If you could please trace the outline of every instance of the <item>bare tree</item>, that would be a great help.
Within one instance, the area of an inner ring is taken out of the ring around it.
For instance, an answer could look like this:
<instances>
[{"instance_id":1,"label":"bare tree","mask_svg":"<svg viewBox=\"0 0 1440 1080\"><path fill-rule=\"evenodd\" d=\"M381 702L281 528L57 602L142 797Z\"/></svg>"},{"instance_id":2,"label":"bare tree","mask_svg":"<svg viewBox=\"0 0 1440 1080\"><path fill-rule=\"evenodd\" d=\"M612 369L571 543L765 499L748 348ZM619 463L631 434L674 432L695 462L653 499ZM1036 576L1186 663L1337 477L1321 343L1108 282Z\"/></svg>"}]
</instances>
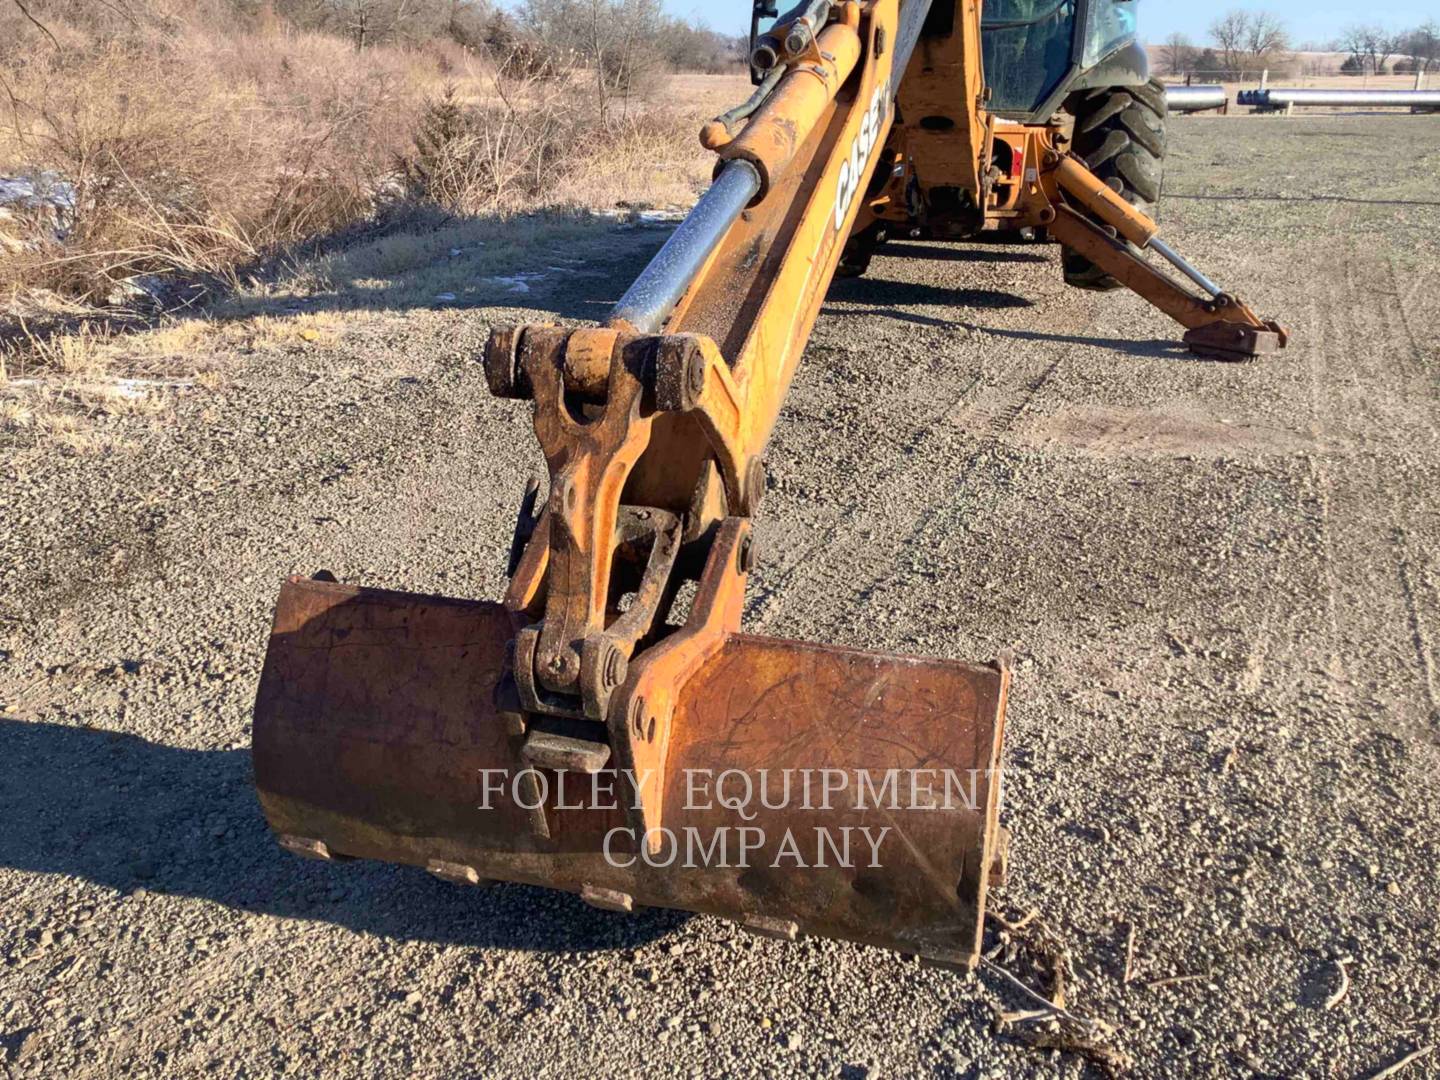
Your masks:
<instances>
[{"instance_id":1,"label":"bare tree","mask_svg":"<svg viewBox=\"0 0 1440 1080\"><path fill-rule=\"evenodd\" d=\"M664 59L653 45L666 23L660 0L526 0L520 14L522 27L534 38L557 53L573 53L592 74L595 82L595 104L604 120L609 120L615 100L621 101L622 113L628 113L630 101L647 79L664 67Z\"/></svg>"},{"instance_id":2,"label":"bare tree","mask_svg":"<svg viewBox=\"0 0 1440 1080\"><path fill-rule=\"evenodd\" d=\"M1177 32L1170 35L1161 46L1160 53L1161 62L1168 73L1174 75L1183 75L1193 67L1196 50L1188 35Z\"/></svg>"},{"instance_id":3,"label":"bare tree","mask_svg":"<svg viewBox=\"0 0 1440 1080\"><path fill-rule=\"evenodd\" d=\"M1244 39L1248 55L1247 62L1259 65L1284 59L1289 47L1289 35L1284 23L1275 15L1264 12L1250 14L1248 29Z\"/></svg>"},{"instance_id":4,"label":"bare tree","mask_svg":"<svg viewBox=\"0 0 1440 1080\"><path fill-rule=\"evenodd\" d=\"M1272 67L1288 59L1289 34L1282 20L1269 12L1254 12L1236 9L1229 12L1212 23L1211 34L1225 71L1233 78L1248 70L1259 70Z\"/></svg>"},{"instance_id":5,"label":"bare tree","mask_svg":"<svg viewBox=\"0 0 1440 1080\"><path fill-rule=\"evenodd\" d=\"M1238 76L1241 69L1241 58L1243 54L1245 36L1250 16L1245 11L1234 10L1222 16L1213 22L1210 30L1217 55L1225 72L1232 77Z\"/></svg>"},{"instance_id":6,"label":"bare tree","mask_svg":"<svg viewBox=\"0 0 1440 1080\"><path fill-rule=\"evenodd\" d=\"M1337 43L1342 51L1348 52L1353 62L1350 67L1369 74L1385 74L1391 57L1404 49L1405 35L1393 33L1376 24L1355 24L1345 29Z\"/></svg>"},{"instance_id":7,"label":"bare tree","mask_svg":"<svg viewBox=\"0 0 1440 1080\"><path fill-rule=\"evenodd\" d=\"M329 27L343 34L353 42L358 51L398 38L413 37L422 14L434 14L438 11L432 0L321 0L321 10Z\"/></svg>"},{"instance_id":8,"label":"bare tree","mask_svg":"<svg viewBox=\"0 0 1440 1080\"><path fill-rule=\"evenodd\" d=\"M1405 35L1404 50L1414 62L1418 71L1427 72L1440 65L1440 26L1432 20Z\"/></svg>"},{"instance_id":9,"label":"bare tree","mask_svg":"<svg viewBox=\"0 0 1440 1080\"><path fill-rule=\"evenodd\" d=\"M1334 43L1335 50L1349 54L1345 66L1349 71L1364 72L1367 52L1366 39L1368 28L1361 24L1353 24L1346 27Z\"/></svg>"}]
</instances>

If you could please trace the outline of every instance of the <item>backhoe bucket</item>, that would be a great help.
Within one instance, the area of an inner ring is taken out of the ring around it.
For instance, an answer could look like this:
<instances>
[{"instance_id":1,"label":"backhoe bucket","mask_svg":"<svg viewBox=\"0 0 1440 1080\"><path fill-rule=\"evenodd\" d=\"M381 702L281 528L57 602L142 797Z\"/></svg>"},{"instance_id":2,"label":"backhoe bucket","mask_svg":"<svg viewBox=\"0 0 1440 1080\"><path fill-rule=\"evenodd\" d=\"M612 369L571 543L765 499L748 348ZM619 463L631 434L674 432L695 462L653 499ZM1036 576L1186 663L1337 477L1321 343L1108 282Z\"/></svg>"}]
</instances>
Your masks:
<instances>
[{"instance_id":1,"label":"backhoe bucket","mask_svg":"<svg viewBox=\"0 0 1440 1080\"><path fill-rule=\"evenodd\" d=\"M996 825L1006 668L914 659L733 633L680 692L664 771L664 821L657 834L637 842L625 804L634 783L623 771L563 772L527 770L496 698L515 628L502 605L404 594L295 579L281 593L256 705L253 764L263 810L286 849L315 858L368 858L415 865L457 882L515 881L568 890L604 908L664 907L722 916L769 936L819 935L877 945L952 965L971 966L978 954L987 884L1002 856L1003 837Z\"/></svg>"}]
</instances>

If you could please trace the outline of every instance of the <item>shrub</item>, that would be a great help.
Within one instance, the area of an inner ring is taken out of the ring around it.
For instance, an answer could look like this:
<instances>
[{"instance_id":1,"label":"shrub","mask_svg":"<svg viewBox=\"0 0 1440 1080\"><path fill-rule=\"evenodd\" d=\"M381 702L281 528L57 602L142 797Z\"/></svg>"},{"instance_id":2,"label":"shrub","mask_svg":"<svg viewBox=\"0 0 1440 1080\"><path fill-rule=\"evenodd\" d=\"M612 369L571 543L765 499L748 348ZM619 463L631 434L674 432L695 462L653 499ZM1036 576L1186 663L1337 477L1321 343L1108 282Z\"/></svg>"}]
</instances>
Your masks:
<instances>
[{"instance_id":1,"label":"shrub","mask_svg":"<svg viewBox=\"0 0 1440 1080\"><path fill-rule=\"evenodd\" d=\"M452 32L358 51L347 37L303 27L314 4L299 0L35 0L27 5L46 26L44 34L0 0L0 70L6 92L0 128L0 176L55 175L74 189L62 243L56 244L54 215L9 212L0 235L0 291L48 291L73 300L99 302L121 293L141 302L167 291L145 278L230 281L245 265L346 230L405 196L458 213L505 212L547 205L592 205L659 192L677 200L708 171L694 142L688 103L666 103L658 92L665 72L640 58L656 54L639 35L644 7L632 0L624 34L610 26L599 65L583 69L584 55L480 3L459 3Z\"/></svg>"}]
</instances>

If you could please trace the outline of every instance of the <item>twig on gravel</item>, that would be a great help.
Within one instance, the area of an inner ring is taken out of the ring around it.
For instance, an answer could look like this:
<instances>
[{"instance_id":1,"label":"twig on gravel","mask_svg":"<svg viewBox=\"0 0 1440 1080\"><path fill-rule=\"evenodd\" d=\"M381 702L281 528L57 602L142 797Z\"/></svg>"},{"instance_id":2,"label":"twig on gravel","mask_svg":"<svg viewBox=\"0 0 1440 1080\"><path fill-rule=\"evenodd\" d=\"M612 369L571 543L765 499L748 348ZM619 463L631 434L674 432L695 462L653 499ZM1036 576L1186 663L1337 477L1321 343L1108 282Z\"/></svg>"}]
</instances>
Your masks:
<instances>
[{"instance_id":1,"label":"twig on gravel","mask_svg":"<svg viewBox=\"0 0 1440 1080\"><path fill-rule=\"evenodd\" d=\"M1136 925L1132 920L1128 925L1125 956L1125 964L1122 979L1122 985L1127 985L1132 981L1136 942Z\"/></svg>"},{"instance_id":2,"label":"twig on gravel","mask_svg":"<svg viewBox=\"0 0 1440 1080\"><path fill-rule=\"evenodd\" d=\"M1228 749L1221 762L1219 768L1219 772L1222 776L1227 775L1230 770L1236 763L1239 757L1239 745L1233 745Z\"/></svg>"},{"instance_id":3,"label":"twig on gravel","mask_svg":"<svg viewBox=\"0 0 1440 1080\"><path fill-rule=\"evenodd\" d=\"M1440 1024L1440 1013L1426 1018L1416 1018L1412 1016L1409 1022L1409 1026L1401 1031L1400 1034L1405 1035L1410 1035L1418 1033L1423 1028L1432 1028Z\"/></svg>"},{"instance_id":4,"label":"twig on gravel","mask_svg":"<svg viewBox=\"0 0 1440 1080\"><path fill-rule=\"evenodd\" d=\"M1326 1000L1323 1007L1325 1011L1331 1011L1343 1001L1349 992L1351 982L1346 965L1353 962L1353 957L1346 956L1334 961L1340 976L1340 983L1336 990Z\"/></svg>"},{"instance_id":5,"label":"twig on gravel","mask_svg":"<svg viewBox=\"0 0 1440 1080\"><path fill-rule=\"evenodd\" d=\"M1436 1044L1430 1044L1409 1054L1393 1063L1370 1075L1366 1080L1381 1080L1396 1075L1402 1070L1433 1052L1436 1048Z\"/></svg>"},{"instance_id":6,"label":"twig on gravel","mask_svg":"<svg viewBox=\"0 0 1440 1080\"><path fill-rule=\"evenodd\" d=\"M1032 908L1017 921L1012 922L997 913L994 917L1007 931L1016 932L1026 927L1039 916L1039 909Z\"/></svg>"},{"instance_id":7,"label":"twig on gravel","mask_svg":"<svg viewBox=\"0 0 1440 1080\"><path fill-rule=\"evenodd\" d=\"M1053 1049L1081 1054L1104 1072L1109 1077L1119 1077L1133 1068L1133 1059L1127 1054L1113 1046L1091 1039L1079 1039L1061 1034L1034 1033L1025 1035L1023 1040L1035 1049Z\"/></svg>"},{"instance_id":8,"label":"twig on gravel","mask_svg":"<svg viewBox=\"0 0 1440 1080\"><path fill-rule=\"evenodd\" d=\"M1010 946L1023 945L1041 969L1050 968L1051 993L1048 999L994 960L1007 943L1003 941L981 959L981 966L995 973L1039 1007L1035 1009L997 1012L997 1029L1046 1021L1061 1025L1059 1031L1016 1030L1014 1037L1034 1048L1076 1053L1089 1060L1109 1076L1118 1077L1130 1068L1134 1062L1124 1052L1108 1044L1116 1035L1115 1028L1105 1021L1078 1016L1066 1007L1067 982L1071 972L1071 956L1064 943L1039 915L1038 910L1032 910L1018 920L1008 920L992 912Z\"/></svg>"},{"instance_id":9,"label":"twig on gravel","mask_svg":"<svg viewBox=\"0 0 1440 1080\"><path fill-rule=\"evenodd\" d=\"M1148 989L1153 989L1199 981L1209 980L1210 975L1205 973L1197 973L1163 978L1147 982L1143 985Z\"/></svg>"},{"instance_id":10,"label":"twig on gravel","mask_svg":"<svg viewBox=\"0 0 1440 1080\"><path fill-rule=\"evenodd\" d=\"M1103 1021L1089 1019L1075 1015L1063 1006L1056 1004L1030 988L1022 981L1002 966L982 957L981 962L983 967L999 975L1009 983L1052 1015L1064 1019L1082 1030L1089 1035L1107 1036L1113 1033L1113 1028Z\"/></svg>"}]
</instances>

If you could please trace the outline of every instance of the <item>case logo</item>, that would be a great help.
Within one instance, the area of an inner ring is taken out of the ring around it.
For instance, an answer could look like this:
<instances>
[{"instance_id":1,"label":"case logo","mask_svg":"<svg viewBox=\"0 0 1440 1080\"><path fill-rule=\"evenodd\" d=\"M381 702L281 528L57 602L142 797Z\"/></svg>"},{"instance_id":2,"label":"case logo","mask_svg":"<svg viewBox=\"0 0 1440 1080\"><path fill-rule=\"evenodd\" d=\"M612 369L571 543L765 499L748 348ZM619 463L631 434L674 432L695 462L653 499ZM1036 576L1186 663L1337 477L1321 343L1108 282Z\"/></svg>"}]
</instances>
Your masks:
<instances>
[{"instance_id":1,"label":"case logo","mask_svg":"<svg viewBox=\"0 0 1440 1080\"><path fill-rule=\"evenodd\" d=\"M872 101L863 118L860 130L852 142L847 159L842 163L837 184L837 194L835 204L835 227L837 231L843 229L853 204L860 191L861 183L878 144L887 114L888 103L887 86L883 84L876 88Z\"/></svg>"}]
</instances>

